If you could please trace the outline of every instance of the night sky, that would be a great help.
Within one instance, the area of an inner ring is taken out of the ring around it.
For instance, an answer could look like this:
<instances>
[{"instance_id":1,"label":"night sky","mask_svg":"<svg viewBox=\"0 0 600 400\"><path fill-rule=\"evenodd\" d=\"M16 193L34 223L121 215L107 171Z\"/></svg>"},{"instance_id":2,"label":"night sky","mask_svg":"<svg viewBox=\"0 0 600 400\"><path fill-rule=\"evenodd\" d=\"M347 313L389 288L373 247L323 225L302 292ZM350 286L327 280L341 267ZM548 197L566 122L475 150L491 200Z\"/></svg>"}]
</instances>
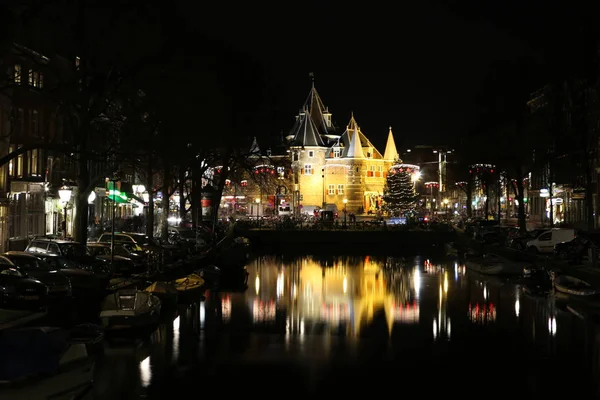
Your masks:
<instances>
[{"instance_id":1,"label":"night sky","mask_svg":"<svg viewBox=\"0 0 600 400\"><path fill-rule=\"evenodd\" d=\"M430 0L410 3L366 2L356 3L323 1L285 2L250 2L235 4L235 12L214 6L209 10L219 17L197 19L197 15L189 16L202 31L225 41L263 67L273 109L271 130L276 134L281 130L287 132L292 126L294 117L310 89L309 73L314 71L316 86L339 127L345 127L353 110L358 123L378 148L383 150L389 124L393 127L398 147L405 147L417 144L452 144L475 125L477 104L483 82L492 75L491 66L498 62L526 56L532 57L543 56L548 43L557 40L556 18L567 11L552 8L546 4L541 8L530 2L528 8L521 2L502 2L502 7L491 8L478 2L439 2Z\"/></svg>"}]
</instances>

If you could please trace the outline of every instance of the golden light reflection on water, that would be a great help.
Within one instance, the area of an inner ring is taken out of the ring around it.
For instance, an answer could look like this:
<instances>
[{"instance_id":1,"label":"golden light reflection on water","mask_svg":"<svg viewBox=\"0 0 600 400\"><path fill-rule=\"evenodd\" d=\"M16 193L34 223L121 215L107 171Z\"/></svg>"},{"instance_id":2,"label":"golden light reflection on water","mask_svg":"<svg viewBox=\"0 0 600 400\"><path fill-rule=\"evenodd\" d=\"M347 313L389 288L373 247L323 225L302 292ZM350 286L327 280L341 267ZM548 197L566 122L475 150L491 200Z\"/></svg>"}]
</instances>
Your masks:
<instances>
[{"instance_id":1,"label":"golden light reflection on water","mask_svg":"<svg viewBox=\"0 0 600 400\"><path fill-rule=\"evenodd\" d=\"M262 324L274 324L279 315L285 316L285 329L287 333L300 335L307 333L317 325L327 327L332 331L357 336L365 326L371 324L376 314L384 312L389 332L395 323L412 324L418 323L420 315L419 297L421 273L418 267L411 270L400 268L393 269L385 268L385 261L368 257L341 257L324 261L308 257L289 263L284 263L268 257L257 259L255 263L248 266L249 281L254 283L254 290L249 290L242 295L255 323ZM227 321L231 315L232 301L228 294L221 299L221 309L223 322Z\"/></svg>"}]
</instances>

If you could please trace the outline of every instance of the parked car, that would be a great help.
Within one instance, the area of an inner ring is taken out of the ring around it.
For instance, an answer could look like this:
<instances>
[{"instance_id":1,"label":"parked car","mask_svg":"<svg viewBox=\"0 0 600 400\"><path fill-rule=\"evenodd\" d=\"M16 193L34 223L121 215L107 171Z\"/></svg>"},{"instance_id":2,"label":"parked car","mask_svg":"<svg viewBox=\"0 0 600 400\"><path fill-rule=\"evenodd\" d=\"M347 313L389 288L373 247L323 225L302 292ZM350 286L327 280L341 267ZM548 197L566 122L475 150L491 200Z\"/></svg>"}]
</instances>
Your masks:
<instances>
[{"instance_id":1,"label":"parked car","mask_svg":"<svg viewBox=\"0 0 600 400\"><path fill-rule=\"evenodd\" d=\"M518 232L513 236L509 238L507 243L508 247L518 250L525 250L527 247L527 242L538 237L538 236L547 231L547 229L534 229L534 230L523 232L525 233Z\"/></svg>"},{"instance_id":2,"label":"parked car","mask_svg":"<svg viewBox=\"0 0 600 400\"><path fill-rule=\"evenodd\" d=\"M105 289L111 277L110 265L103 261L92 256L86 246L76 242L59 240L39 239L35 239L30 242L25 251L38 257L50 264L51 268L59 270L66 274L65 270L69 270L67 275L71 280L74 291L78 291L78 295L87 295L86 291L75 290L86 288L87 291L92 290ZM77 282L73 279L77 277Z\"/></svg>"},{"instance_id":3,"label":"parked car","mask_svg":"<svg viewBox=\"0 0 600 400\"><path fill-rule=\"evenodd\" d=\"M48 287L38 280L28 277L9 261L6 257L0 256L0 307L7 308L30 309L38 309L46 305L48 297Z\"/></svg>"},{"instance_id":4,"label":"parked car","mask_svg":"<svg viewBox=\"0 0 600 400\"><path fill-rule=\"evenodd\" d=\"M114 242L128 246L134 251L137 252L144 251L149 253L149 257L153 263L159 262L159 263L163 264L171 262L183 256L183 252L177 246L169 245L168 243L162 244L144 234L138 233L115 232L114 237ZM103 233L99 238L98 243L111 243L112 233Z\"/></svg>"},{"instance_id":5,"label":"parked car","mask_svg":"<svg viewBox=\"0 0 600 400\"><path fill-rule=\"evenodd\" d=\"M72 287L70 279L63 273L56 269L54 269L47 263L41 259L31 254L17 251L9 251L3 255L12 262L18 269L29 277L38 280L48 287L48 296L52 299L62 299L72 297Z\"/></svg>"},{"instance_id":6,"label":"parked car","mask_svg":"<svg viewBox=\"0 0 600 400\"><path fill-rule=\"evenodd\" d=\"M146 259L145 254L135 253L127 249L126 245L119 244L115 244L114 249L114 263L113 274L131 275L132 273L143 272L146 268ZM101 259L110 264L112 260L111 253L111 245L108 243L88 243L87 248L94 257Z\"/></svg>"},{"instance_id":7,"label":"parked car","mask_svg":"<svg viewBox=\"0 0 600 400\"><path fill-rule=\"evenodd\" d=\"M554 229L547 230L536 238L527 242L527 250L532 252L547 253L553 253L555 245L559 243L571 241L575 238L576 234L575 229L565 228L552 228Z\"/></svg>"},{"instance_id":8,"label":"parked car","mask_svg":"<svg viewBox=\"0 0 600 400\"><path fill-rule=\"evenodd\" d=\"M206 245L206 241L201 237L200 232L188 228L174 227L168 227L169 235L169 242L173 244L178 244L183 246L187 250L196 250L201 248Z\"/></svg>"},{"instance_id":9,"label":"parked car","mask_svg":"<svg viewBox=\"0 0 600 400\"><path fill-rule=\"evenodd\" d=\"M600 250L600 233L580 232L573 240L566 242L559 243L554 246L554 255L558 258L563 260L574 261L579 263L583 262L584 259L591 259L592 249ZM596 257L600 256L600 252L597 253Z\"/></svg>"}]
</instances>

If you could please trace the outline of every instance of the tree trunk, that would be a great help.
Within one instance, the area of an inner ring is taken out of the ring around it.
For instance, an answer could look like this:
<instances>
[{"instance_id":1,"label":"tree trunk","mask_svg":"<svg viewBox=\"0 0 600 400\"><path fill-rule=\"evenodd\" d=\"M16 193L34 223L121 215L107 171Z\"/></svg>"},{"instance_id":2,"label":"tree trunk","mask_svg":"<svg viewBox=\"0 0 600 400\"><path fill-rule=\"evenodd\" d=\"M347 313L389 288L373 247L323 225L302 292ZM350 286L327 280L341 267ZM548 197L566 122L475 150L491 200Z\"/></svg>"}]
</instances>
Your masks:
<instances>
[{"instance_id":1,"label":"tree trunk","mask_svg":"<svg viewBox=\"0 0 600 400\"><path fill-rule=\"evenodd\" d=\"M497 219L500 224L501 221L501 206L502 204L501 199L502 195L501 190L501 180L500 173L497 182L497 208L498 206L497 215ZM505 201L507 201L506 198Z\"/></svg>"},{"instance_id":2,"label":"tree trunk","mask_svg":"<svg viewBox=\"0 0 600 400\"><path fill-rule=\"evenodd\" d=\"M146 189L149 195L148 198L148 204L146 218L146 235L150 238L154 237L154 206L153 173L153 169L152 154L148 158L146 178Z\"/></svg>"},{"instance_id":3,"label":"tree trunk","mask_svg":"<svg viewBox=\"0 0 600 400\"><path fill-rule=\"evenodd\" d=\"M181 166L179 169L179 181L178 185L179 197L179 208L180 226L184 226L187 213L186 208L186 202L185 189L186 177L185 175L186 169Z\"/></svg>"},{"instance_id":4,"label":"tree trunk","mask_svg":"<svg viewBox=\"0 0 600 400\"><path fill-rule=\"evenodd\" d=\"M202 185L198 181L201 177L199 173L197 173L198 168L194 167L191 178L191 185L192 185L189 202L191 206L192 229L197 229L199 214L199 207L200 202L199 193L200 195L199 187Z\"/></svg>"},{"instance_id":5,"label":"tree trunk","mask_svg":"<svg viewBox=\"0 0 600 400\"><path fill-rule=\"evenodd\" d=\"M489 219L488 218L489 212L489 185L487 181L485 184L485 188L484 192L486 197L485 204L485 220Z\"/></svg>"},{"instance_id":6,"label":"tree trunk","mask_svg":"<svg viewBox=\"0 0 600 400\"><path fill-rule=\"evenodd\" d=\"M170 198L169 194L170 190L171 176L170 164L165 160L165 163L163 173L162 198L161 204L162 216L160 231L160 236L162 240L166 241L168 238L168 226L169 206Z\"/></svg>"},{"instance_id":7,"label":"tree trunk","mask_svg":"<svg viewBox=\"0 0 600 400\"><path fill-rule=\"evenodd\" d=\"M73 200L75 207L75 214L73 235L76 242L83 243L83 244L87 243L88 216L88 197L90 193L87 189L90 183L89 173L87 160L81 156L78 162L79 172L78 170L77 183L78 187L77 194Z\"/></svg>"},{"instance_id":8,"label":"tree trunk","mask_svg":"<svg viewBox=\"0 0 600 400\"><path fill-rule=\"evenodd\" d=\"M592 170L590 166L589 156L585 156L589 158L585 161L585 198L586 214L587 230L595 230L594 202L593 194L594 192L594 185L592 175Z\"/></svg>"},{"instance_id":9,"label":"tree trunk","mask_svg":"<svg viewBox=\"0 0 600 400\"><path fill-rule=\"evenodd\" d=\"M526 232L526 218L525 214L524 193L524 189L523 180L521 176L517 176L515 187L515 192L516 198L518 202L518 222L519 228L522 233Z\"/></svg>"},{"instance_id":10,"label":"tree trunk","mask_svg":"<svg viewBox=\"0 0 600 400\"><path fill-rule=\"evenodd\" d=\"M470 219L472 216L472 189L473 183L472 178L470 175L469 178L467 182L466 193L466 199L467 215Z\"/></svg>"}]
</instances>

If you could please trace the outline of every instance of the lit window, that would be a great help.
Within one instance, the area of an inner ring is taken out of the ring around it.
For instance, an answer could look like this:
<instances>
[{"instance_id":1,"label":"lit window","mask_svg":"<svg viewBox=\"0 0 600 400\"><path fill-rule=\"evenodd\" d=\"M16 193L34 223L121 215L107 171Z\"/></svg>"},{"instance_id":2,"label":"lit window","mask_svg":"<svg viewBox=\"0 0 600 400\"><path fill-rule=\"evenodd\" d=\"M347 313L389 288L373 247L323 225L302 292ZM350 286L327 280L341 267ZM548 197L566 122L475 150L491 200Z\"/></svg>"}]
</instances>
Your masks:
<instances>
[{"instance_id":1,"label":"lit window","mask_svg":"<svg viewBox=\"0 0 600 400\"><path fill-rule=\"evenodd\" d=\"M335 185L333 184L329 184L328 187L328 194L330 195L334 195L335 193Z\"/></svg>"},{"instance_id":2,"label":"lit window","mask_svg":"<svg viewBox=\"0 0 600 400\"><path fill-rule=\"evenodd\" d=\"M344 185L342 184L338 184L337 189L338 187L337 191L338 189L338 194L342 195L343 193L344 195Z\"/></svg>"},{"instance_id":3,"label":"lit window","mask_svg":"<svg viewBox=\"0 0 600 400\"><path fill-rule=\"evenodd\" d=\"M245 186L243 187L247 186L248 183L247 180L242 180L241 182L241 186Z\"/></svg>"},{"instance_id":4,"label":"lit window","mask_svg":"<svg viewBox=\"0 0 600 400\"><path fill-rule=\"evenodd\" d=\"M307 175L312 175L314 172L313 168L311 164L305 164L304 169L304 174Z\"/></svg>"},{"instance_id":5,"label":"lit window","mask_svg":"<svg viewBox=\"0 0 600 400\"><path fill-rule=\"evenodd\" d=\"M43 86L43 76L40 72L30 69L29 72L29 85L41 89Z\"/></svg>"},{"instance_id":6,"label":"lit window","mask_svg":"<svg viewBox=\"0 0 600 400\"><path fill-rule=\"evenodd\" d=\"M80 63L80 57L76 56L75 59L75 65L76 69L79 69Z\"/></svg>"},{"instance_id":7,"label":"lit window","mask_svg":"<svg viewBox=\"0 0 600 400\"><path fill-rule=\"evenodd\" d=\"M382 172L383 170L381 165L380 164L377 168L377 170L378 172Z\"/></svg>"},{"instance_id":8,"label":"lit window","mask_svg":"<svg viewBox=\"0 0 600 400\"><path fill-rule=\"evenodd\" d=\"M14 159L11 159L8 164L8 172L9 176L13 177L14 175ZM14 147L10 145L9 149L9 153L11 153L14 151Z\"/></svg>"},{"instance_id":9,"label":"lit window","mask_svg":"<svg viewBox=\"0 0 600 400\"><path fill-rule=\"evenodd\" d=\"M21 84L22 68L20 64L15 64L13 73L14 83L19 84Z\"/></svg>"},{"instance_id":10,"label":"lit window","mask_svg":"<svg viewBox=\"0 0 600 400\"><path fill-rule=\"evenodd\" d=\"M314 157L314 150L313 152L312 150L308 152L308 155L310 158Z\"/></svg>"},{"instance_id":11,"label":"lit window","mask_svg":"<svg viewBox=\"0 0 600 400\"><path fill-rule=\"evenodd\" d=\"M339 158L341 153L340 148L334 148L334 149L333 153L335 158Z\"/></svg>"},{"instance_id":12,"label":"lit window","mask_svg":"<svg viewBox=\"0 0 600 400\"><path fill-rule=\"evenodd\" d=\"M35 149L31 151L31 158L30 175L39 175L38 168L38 159L39 159L38 155L39 149Z\"/></svg>"}]
</instances>

